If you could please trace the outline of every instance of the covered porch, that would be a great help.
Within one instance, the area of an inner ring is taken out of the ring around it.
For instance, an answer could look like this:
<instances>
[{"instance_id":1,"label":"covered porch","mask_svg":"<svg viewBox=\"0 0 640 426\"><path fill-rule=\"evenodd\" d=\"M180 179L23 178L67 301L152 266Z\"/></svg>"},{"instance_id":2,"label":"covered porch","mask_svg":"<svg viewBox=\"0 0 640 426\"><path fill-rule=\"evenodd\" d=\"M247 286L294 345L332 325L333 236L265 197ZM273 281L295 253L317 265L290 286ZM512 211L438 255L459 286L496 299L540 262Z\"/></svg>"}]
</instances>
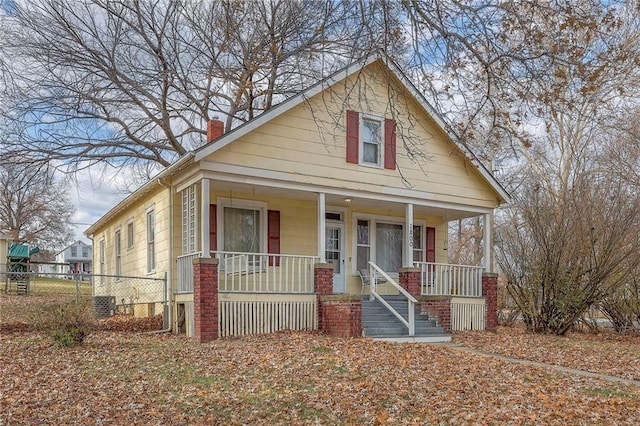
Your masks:
<instances>
[{"instance_id":1,"label":"covered porch","mask_svg":"<svg viewBox=\"0 0 640 426\"><path fill-rule=\"evenodd\" d=\"M483 274L491 272L491 244L484 244L483 267L447 264L447 221L482 215L484 222L484 241L490 241L492 209L419 199L406 194L390 194L316 187L312 185L275 182L266 179L214 176L204 173L178 186L175 199L180 211L179 241L182 255L177 256L175 289L176 319L184 318L184 323L176 328L196 336L201 317L198 311L198 276L201 267L215 269L216 300L216 324L215 337L271 332L286 329L322 330L342 335L362 335L362 295L383 305L389 296L406 298L409 308L405 314L396 313L395 317L405 324L408 337L416 332L411 313L428 313L446 329L486 328L486 292L483 288ZM363 280L363 270L371 278L367 284Z\"/></svg>"}]
</instances>

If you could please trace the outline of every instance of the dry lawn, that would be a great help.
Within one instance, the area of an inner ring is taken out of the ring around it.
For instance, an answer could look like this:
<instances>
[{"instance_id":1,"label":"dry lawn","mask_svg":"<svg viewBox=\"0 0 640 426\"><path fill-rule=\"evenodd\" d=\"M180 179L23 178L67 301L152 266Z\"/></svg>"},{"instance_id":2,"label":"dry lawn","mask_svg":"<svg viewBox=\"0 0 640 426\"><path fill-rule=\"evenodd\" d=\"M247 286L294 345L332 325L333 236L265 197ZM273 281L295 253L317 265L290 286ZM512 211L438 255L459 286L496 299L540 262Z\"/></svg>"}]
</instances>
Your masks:
<instances>
[{"instance_id":1,"label":"dry lawn","mask_svg":"<svg viewBox=\"0 0 640 426\"><path fill-rule=\"evenodd\" d=\"M0 338L0 360L3 370L0 379L0 425L53 424L174 425L193 424L417 424L440 425L493 424L631 425L640 423L640 387L519 364L443 346L386 343L363 339L340 339L313 333L282 333L197 344L183 336L100 331L90 336L83 346L67 349L56 347L46 338L30 331L5 331ZM640 340L636 337L574 334L566 338L528 335L521 330L501 329L496 333L463 332L455 336L455 342L513 356L640 380ZM8 298L0 298L0 323L11 321L4 314Z\"/></svg>"}]
</instances>

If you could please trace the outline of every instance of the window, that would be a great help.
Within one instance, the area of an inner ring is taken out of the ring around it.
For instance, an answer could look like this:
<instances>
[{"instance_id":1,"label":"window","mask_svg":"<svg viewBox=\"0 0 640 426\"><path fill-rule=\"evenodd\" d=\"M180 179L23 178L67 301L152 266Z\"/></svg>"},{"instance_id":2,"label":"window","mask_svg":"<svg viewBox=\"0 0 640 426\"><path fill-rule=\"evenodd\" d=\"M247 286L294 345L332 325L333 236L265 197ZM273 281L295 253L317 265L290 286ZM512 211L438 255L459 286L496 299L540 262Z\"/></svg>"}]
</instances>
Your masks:
<instances>
[{"instance_id":1,"label":"window","mask_svg":"<svg viewBox=\"0 0 640 426\"><path fill-rule=\"evenodd\" d=\"M356 233L355 238L355 271L368 268L368 262L373 261L387 273L396 274L404 264L403 254L405 249L404 236L404 224L399 221L403 219L388 217L376 217L364 218L360 217L355 220ZM425 261L425 249L425 226L417 225L413 227L413 248L412 261ZM434 238L435 232L431 237Z\"/></svg>"},{"instance_id":2,"label":"window","mask_svg":"<svg viewBox=\"0 0 640 426\"><path fill-rule=\"evenodd\" d=\"M376 225L376 262L384 271L393 273L397 272L402 265L403 241L403 225L377 222Z\"/></svg>"},{"instance_id":3,"label":"window","mask_svg":"<svg viewBox=\"0 0 640 426\"><path fill-rule=\"evenodd\" d=\"M114 245L115 249L115 274L118 276L122 275L122 269L121 246L121 232L119 229L115 231Z\"/></svg>"},{"instance_id":4,"label":"window","mask_svg":"<svg viewBox=\"0 0 640 426\"><path fill-rule=\"evenodd\" d=\"M105 264L105 242L102 238L99 242L99 258L100 270L100 274L104 274L106 273Z\"/></svg>"},{"instance_id":5,"label":"window","mask_svg":"<svg viewBox=\"0 0 640 426\"><path fill-rule=\"evenodd\" d=\"M182 253L187 254L194 253L197 249L197 205L195 185L193 185L182 191Z\"/></svg>"},{"instance_id":6,"label":"window","mask_svg":"<svg viewBox=\"0 0 640 426\"><path fill-rule=\"evenodd\" d=\"M82 247L82 257L85 258L89 257L89 248L87 247Z\"/></svg>"},{"instance_id":7,"label":"window","mask_svg":"<svg viewBox=\"0 0 640 426\"><path fill-rule=\"evenodd\" d=\"M75 258L77 255L77 247L75 246L71 246L70 250L71 252L71 257Z\"/></svg>"},{"instance_id":8,"label":"window","mask_svg":"<svg viewBox=\"0 0 640 426\"><path fill-rule=\"evenodd\" d=\"M370 241L370 221L366 220L357 220L357 238L356 247L357 263L357 270L369 268L368 262L370 259L370 250L371 246Z\"/></svg>"},{"instance_id":9,"label":"window","mask_svg":"<svg viewBox=\"0 0 640 426\"><path fill-rule=\"evenodd\" d=\"M425 259L424 255L423 236L422 238L423 230L423 226L413 226L413 256L412 258L414 262L421 262Z\"/></svg>"},{"instance_id":10,"label":"window","mask_svg":"<svg viewBox=\"0 0 640 426\"><path fill-rule=\"evenodd\" d=\"M257 253L262 251L261 224L261 209L256 209L229 207L225 206L223 212L224 231L223 248L224 251Z\"/></svg>"},{"instance_id":11,"label":"window","mask_svg":"<svg viewBox=\"0 0 640 426\"><path fill-rule=\"evenodd\" d=\"M360 140L360 149L361 157L358 163L366 165L380 166L383 164L382 133L382 122L378 119L364 117L361 119Z\"/></svg>"},{"instance_id":12,"label":"window","mask_svg":"<svg viewBox=\"0 0 640 426\"><path fill-rule=\"evenodd\" d=\"M346 162L375 167L394 170L396 169L396 122L390 118L383 118L348 110L346 117Z\"/></svg>"},{"instance_id":13,"label":"window","mask_svg":"<svg viewBox=\"0 0 640 426\"><path fill-rule=\"evenodd\" d=\"M133 220L130 220L127 224L127 248L129 249L133 248L134 244L134 227Z\"/></svg>"},{"instance_id":14,"label":"window","mask_svg":"<svg viewBox=\"0 0 640 426\"><path fill-rule=\"evenodd\" d=\"M148 210L146 218L147 218L146 225L147 247L147 273L154 272L156 267L155 246L155 210Z\"/></svg>"}]
</instances>

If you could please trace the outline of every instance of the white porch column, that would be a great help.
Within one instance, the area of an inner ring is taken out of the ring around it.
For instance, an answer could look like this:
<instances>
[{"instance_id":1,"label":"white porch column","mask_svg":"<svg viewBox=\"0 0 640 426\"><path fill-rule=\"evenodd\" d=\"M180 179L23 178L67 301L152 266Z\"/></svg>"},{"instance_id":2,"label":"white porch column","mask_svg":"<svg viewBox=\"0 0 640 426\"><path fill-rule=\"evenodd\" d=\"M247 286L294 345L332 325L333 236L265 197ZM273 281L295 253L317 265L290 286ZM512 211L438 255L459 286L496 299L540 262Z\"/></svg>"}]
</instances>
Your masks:
<instances>
[{"instance_id":1,"label":"white porch column","mask_svg":"<svg viewBox=\"0 0 640 426\"><path fill-rule=\"evenodd\" d=\"M325 193L318 193L317 205L318 207L318 254L320 263L326 263L326 212Z\"/></svg>"},{"instance_id":2,"label":"white porch column","mask_svg":"<svg viewBox=\"0 0 640 426\"><path fill-rule=\"evenodd\" d=\"M201 257L206 258L210 258L210 243L209 239L210 229L210 214L209 210L210 202L210 180L205 178L201 182L201 212L200 216L201 230L201 246L202 252Z\"/></svg>"},{"instance_id":3,"label":"white porch column","mask_svg":"<svg viewBox=\"0 0 640 426\"><path fill-rule=\"evenodd\" d=\"M484 243L484 247L483 264L485 272L492 272L493 269L492 264L492 245L493 243L491 239L492 231L492 214L488 213L483 216L484 233L483 237Z\"/></svg>"},{"instance_id":4,"label":"white porch column","mask_svg":"<svg viewBox=\"0 0 640 426\"><path fill-rule=\"evenodd\" d=\"M414 222L413 215L413 204L408 203L410 204L406 204L405 222L404 249L404 256L403 263L405 267L413 267L413 222Z\"/></svg>"}]
</instances>

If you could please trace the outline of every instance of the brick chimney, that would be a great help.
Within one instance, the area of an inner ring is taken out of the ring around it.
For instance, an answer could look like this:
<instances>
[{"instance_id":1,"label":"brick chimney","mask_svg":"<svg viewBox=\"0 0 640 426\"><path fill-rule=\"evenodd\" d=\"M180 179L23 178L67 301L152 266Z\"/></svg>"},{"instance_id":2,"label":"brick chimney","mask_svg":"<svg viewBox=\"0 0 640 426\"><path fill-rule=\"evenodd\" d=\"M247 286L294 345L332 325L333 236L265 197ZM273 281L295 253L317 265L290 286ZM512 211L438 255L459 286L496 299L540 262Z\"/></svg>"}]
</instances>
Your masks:
<instances>
[{"instance_id":1,"label":"brick chimney","mask_svg":"<svg viewBox=\"0 0 640 426\"><path fill-rule=\"evenodd\" d=\"M210 143L224 134L224 122L216 119L208 120L207 129L207 143Z\"/></svg>"}]
</instances>

